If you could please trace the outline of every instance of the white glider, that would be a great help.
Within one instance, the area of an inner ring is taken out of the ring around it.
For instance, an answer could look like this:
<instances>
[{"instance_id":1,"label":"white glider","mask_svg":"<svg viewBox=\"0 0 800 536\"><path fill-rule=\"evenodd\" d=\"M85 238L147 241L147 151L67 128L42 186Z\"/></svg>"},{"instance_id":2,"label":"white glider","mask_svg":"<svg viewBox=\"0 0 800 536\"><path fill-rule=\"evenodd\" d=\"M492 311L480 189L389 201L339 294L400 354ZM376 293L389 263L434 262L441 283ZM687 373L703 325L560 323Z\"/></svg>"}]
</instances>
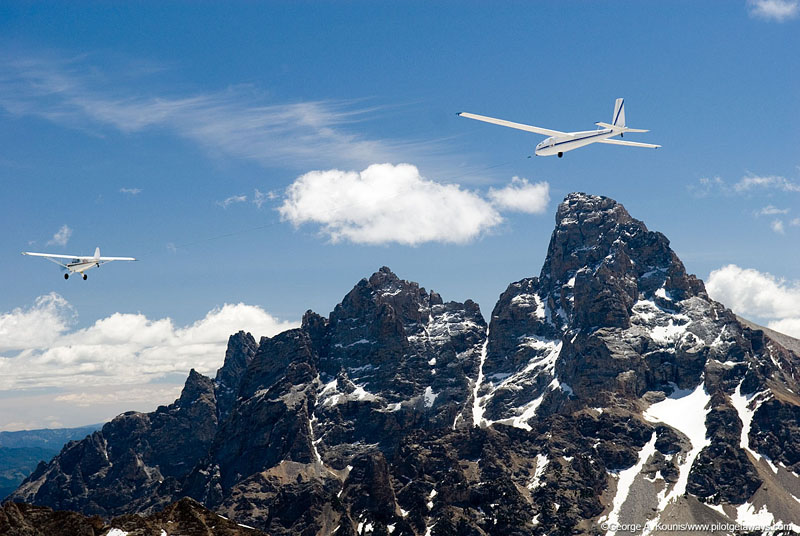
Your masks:
<instances>
[{"instance_id":1,"label":"white glider","mask_svg":"<svg viewBox=\"0 0 800 536\"><path fill-rule=\"evenodd\" d=\"M68 279L71 273L80 273L85 281L88 277L84 272L107 262L116 261L135 261L138 259L131 257L104 257L100 256L100 247L95 250L94 256L79 256L29 252L22 252L23 255L42 257L61 266L67 270L63 278ZM62 262L56 259L70 259L70 262Z\"/></svg>"},{"instance_id":2,"label":"white glider","mask_svg":"<svg viewBox=\"0 0 800 536\"><path fill-rule=\"evenodd\" d=\"M547 156L556 155L560 158L566 152L594 143L600 143L633 147L654 148L659 148L661 145L624 141L610 138L618 135L622 137L625 132L648 132L648 130L628 128L625 124L624 99L618 98L616 100L611 123L597 122L600 129L590 131L564 132L509 121L465 112L458 113L459 116L548 136L549 137L537 145L535 151L535 156Z\"/></svg>"}]
</instances>

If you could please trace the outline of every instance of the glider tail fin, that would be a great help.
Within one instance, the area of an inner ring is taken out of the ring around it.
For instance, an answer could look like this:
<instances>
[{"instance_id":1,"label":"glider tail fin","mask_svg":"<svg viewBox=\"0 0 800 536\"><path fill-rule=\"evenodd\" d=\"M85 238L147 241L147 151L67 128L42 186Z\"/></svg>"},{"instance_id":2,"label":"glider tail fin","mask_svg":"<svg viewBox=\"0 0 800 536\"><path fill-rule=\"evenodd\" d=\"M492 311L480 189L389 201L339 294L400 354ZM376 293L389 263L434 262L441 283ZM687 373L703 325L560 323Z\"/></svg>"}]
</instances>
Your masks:
<instances>
[{"instance_id":1,"label":"glider tail fin","mask_svg":"<svg viewBox=\"0 0 800 536\"><path fill-rule=\"evenodd\" d=\"M626 125L625 119L624 102L624 98L618 98L616 100L611 124L616 127L620 127L624 128Z\"/></svg>"},{"instance_id":2,"label":"glider tail fin","mask_svg":"<svg viewBox=\"0 0 800 536\"><path fill-rule=\"evenodd\" d=\"M595 123L600 127L610 129L617 133L632 132L648 132L648 130L630 128L626 126L625 112L624 107L624 99L618 98L616 101L611 123L599 122Z\"/></svg>"}]
</instances>

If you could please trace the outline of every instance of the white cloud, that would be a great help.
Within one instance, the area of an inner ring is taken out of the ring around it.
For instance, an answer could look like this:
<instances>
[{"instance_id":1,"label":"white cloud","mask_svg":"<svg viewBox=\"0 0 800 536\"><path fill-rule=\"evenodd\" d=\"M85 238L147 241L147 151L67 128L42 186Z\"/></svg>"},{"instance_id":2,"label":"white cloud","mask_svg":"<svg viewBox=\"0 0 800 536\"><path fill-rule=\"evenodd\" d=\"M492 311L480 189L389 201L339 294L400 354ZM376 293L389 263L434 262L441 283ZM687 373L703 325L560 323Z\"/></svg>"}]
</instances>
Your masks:
<instances>
[{"instance_id":1,"label":"white cloud","mask_svg":"<svg viewBox=\"0 0 800 536\"><path fill-rule=\"evenodd\" d=\"M727 184L719 175L712 178L708 177L703 177L698 180L698 185L689 185L688 188L691 193L696 197L706 197L715 192L716 191L726 193L730 190Z\"/></svg>"},{"instance_id":2,"label":"white cloud","mask_svg":"<svg viewBox=\"0 0 800 536\"><path fill-rule=\"evenodd\" d=\"M200 144L212 153L256 160L266 165L285 164L296 166L337 163L360 166L377 161L390 161L400 154L432 154L435 143L425 143L371 139L355 133L351 126L367 118L377 108L360 106L354 101L268 102L263 93L250 86L238 86L219 91L188 95L146 94L131 92L131 83L117 83L102 74L107 71L96 69L83 58L68 60L37 57L0 59L0 107L13 115L32 115L73 128L84 129L111 127L125 133L135 133L150 130L165 130Z\"/></svg>"},{"instance_id":3,"label":"white cloud","mask_svg":"<svg viewBox=\"0 0 800 536\"><path fill-rule=\"evenodd\" d=\"M712 194L721 194L725 195L738 194L745 194L753 192L775 190L787 192L800 192L800 184L794 182L782 176L774 175L759 176L750 174L743 177L738 181L731 185L726 181L718 176L712 178L706 177L698 179L698 184L688 186L688 188L693 195L697 197L706 197Z\"/></svg>"},{"instance_id":4,"label":"white cloud","mask_svg":"<svg viewBox=\"0 0 800 536\"><path fill-rule=\"evenodd\" d=\"M784 177L780 176L763 176L749 175L744 177L734 184L733 189L738 193L746 192L758 189L775 189L787 192L800 192L800 184L795 183Z\"/></svg>"},{"instance_id":5,"label":"white cloud","mask_svg":"<svg viewBox=\"0 0 800 536\"><path fill-rule=\"evenodd\" d=\"M222 201L218 201L216 204L224 208L228 208L231 204L238 203L246 202L248 196L244 195L231 196Z\"/></svg>"},{"instance_id":6,"label":"white cloud","mask_svg":"<svg viewBox=\"0 0 800 536\"><path fill-rule=\"evenodd\" d=\"M269 191L265 193L257 189L255 189L252 203L253 202L259 209L269 200L274 200L279 196L273 191Z\"/></svg>"},{"instance_id":7,"label":"white cloud","mask_svg":"<svg viewBox=\"0 0 800 536\"><path fill-rule=\"evenodd\" d=\"M45 348L55 343L75 322L77 314L70 304L62 296L52 291L50 294L38 297L35 301L35 305L27 309L17 308L7 313L0 314L0 352L12 350Z\"/></svg>"},{"instance_id":8,"label":"white cloud","mask_svg":"<svg viewBox=\"0 0 800 536\"><path fill-rule=\"evenodd\" d=\"M783 221L781 220L776 219L771 222L770 226L773 231L774 232L780 234L785 234L785 229Z\"/></svg>"},{"instance_id":9,"label":"white cloud","mask_svg":"<svg viewBox=\"0 0 800 536\"><path fill-rule=\"evenodd\" d=\"M165 385L146 386L148 387L138 386L123 386L117 387L112 390L106 389L89 389L57 395L53 398L54 402L83 408L101 405L108 405L122 403L134 405L144 403L150 404L156 401L170 401L178 397L183 385Z\"/></svg>"},{"instance_id":10,"label":"white cloud","mask_svg":"<svg viewBox=\"0 0 800 536\"><path fill-rule=\"evenodd\" d=\"M37 299L35 305L28 309L16 309L0 316L0 390L54 387L80 388L87 386L142 384L172 373L186 374L192 368L211 376L222 363L228 336L240 330L250 331L257 339L263 335L270 336L298 324L280 321L259 307L245 304L226 304L209 312L204 318L186 326L175 326L170 318L152 320L141 314L117 313L99 320L86 329L70 330L75 314L73 308L60 296L54 293Z\"/></svg>"},{"instance_id":11,"label":"white cloud","mask_svg":"<svg viewBox=\"0 0 800 536\"><path fill-rule=\"evenodd\" d=\"M768 322L767 327L800 338L800 286L800 282L791 283L767 273L752 269L744 269L732 264L711 272L706 283L706 287L710 296L730 308L739 315L749 319L763 319Z\"/></svg>"},{"instance_id":12,"label":"white cloud","mask_svg":"<svg viewBox=\"0 0 800 536\"><path fill-rule=\"evenodd\" d=\"M782 22L798 15L798 0L748 0L751 16Z\"/></svg>"},{"instance_id":13,"label":"white cloud","mask_svg":"<svg viewBox=\"0 0 800 536\"><path fill-rule=\"evenodd\" d=\"M61 226L61 227L46 244L49 245L54 245L65 246L68 242L73 232L74 231L65 224Z\"/></svg>"},{"instance_id":14,"label":"white cloud","mask_svg":"<svg viewBox=\"0 0 800 536\"><path fill-rule=\"evenodd\" d=\"M800 218L795 218L790 221L790 225L793 226L800 226Z\"/></svg>"},{"instance_id":15,"label":"white cloud","mask_svg":"<svg viewBox=\"0 0 800 536\"><path fill-rule=\"evenodd\" d=\"M408 164L373 164L361 172L333 170L308 172L297 179L286 189L286 198L279 210L282 218L296 226L310 222L322 224L322 230L334 243L343 240L365 244L381 244L394 242L407 245L416 245L426 242L466 243L500 223L502 218L492 205L475 193L462 189L458 184L441 184L422 177L415 166Z\"/></svg>"},{"instance_id":16,"label":"white cloud","mask_svg":"<svg viewBox=\"0 0 800 536\"><path fill-rule=\"evenodd\" d=\"M124 194L134 195L134 196L139 194L142 190L139 188L124 188L124 187L120 189L120 192Z\"/></svg>"},{"instance_id":17,"label":"white cloud","mask_svg":"<svg viewBox=\"0 0 800 536\"><path fill-rule=\"evenodd\" d=\"M788 318L769 322L768 327L774 330L791 336L796 338L800 338L800 316L795 318Z\"/></svg>"},{"instance_id":18,"label":"white cloud","mask_svg":"<svg viewBox=\"0 0 800 536\"><path fill-rule=\"evenodd\" d=\"M530 184L527 179L514 176L509 185L501 189L490 188L488 196L492 203L499 209L520 212L536 214L542 213L546 210L550 200L549 191L549 183L545 182Z\"/></svg>"},{"instance_id":19,"label":"white cloud","mask_svg":"<svg viewBox=\"0 0 800 536\"><path fill-rule=\"evenodd\" d=\"M759 210L756 214L757 216L768 215L772 215L787 214L791 209L780 209L772 205L768 205Z\"/></svg>"}]
</instances>

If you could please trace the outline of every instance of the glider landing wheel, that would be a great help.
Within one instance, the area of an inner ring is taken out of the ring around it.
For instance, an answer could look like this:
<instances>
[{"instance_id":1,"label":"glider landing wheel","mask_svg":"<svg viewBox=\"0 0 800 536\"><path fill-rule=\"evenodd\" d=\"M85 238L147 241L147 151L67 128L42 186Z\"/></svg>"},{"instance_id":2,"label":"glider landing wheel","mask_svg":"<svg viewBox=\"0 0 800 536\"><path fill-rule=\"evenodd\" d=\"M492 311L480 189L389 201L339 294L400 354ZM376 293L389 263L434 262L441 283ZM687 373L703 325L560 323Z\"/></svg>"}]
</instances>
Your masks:
<instances>
[{"instance_id":1,"label":"glider landing wheel","mask_svg":"<svg viewBox=\"0 0 800 536\"><path fill-rule=\"evenodd\" d=\"M562 158L563 156L563 152L558 152L557 154L558 158Z\"/></svg>"},{"instance_id":2,"label":"glider landing wheel","mask_svg":"<svg viewBox=\"0 0 800 536\"><path fill-rule=\"evenodd\" d=\"M69 279L69 274L67 273L64 274L64 278L65 280Z\"/></svg>"},{"instance_id":3,"label":"glider landing wheel","mask_svg":"<svg viewBox=\"0 0 800 536\"><path fill-rule=\"evenodd\" d=\"M87 280L87 278L88 278L86 274L83 274L83 280Z\"/></svg>"}]
</instances>

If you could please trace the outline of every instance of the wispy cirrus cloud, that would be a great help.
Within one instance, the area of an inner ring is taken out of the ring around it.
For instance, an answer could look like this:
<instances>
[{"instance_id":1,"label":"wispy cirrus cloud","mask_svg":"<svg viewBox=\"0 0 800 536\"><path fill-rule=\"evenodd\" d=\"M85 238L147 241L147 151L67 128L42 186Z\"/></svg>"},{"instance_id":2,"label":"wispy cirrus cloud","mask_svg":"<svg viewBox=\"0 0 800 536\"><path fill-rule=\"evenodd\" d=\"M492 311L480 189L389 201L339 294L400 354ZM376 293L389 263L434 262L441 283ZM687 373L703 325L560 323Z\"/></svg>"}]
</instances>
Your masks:
<instances>
[{"instance_id":1,"label":"wispy cirrus cloud","mask_svg":"<svg viewBox=\"0 0 800 536\"><path fill-rule=\"evenodd\" d=\"M270 102L251 86L233 86L223 90L182 95L132 91L129 84L117 84L98 73L85 57L70 59L26 58L0 59L0 106L12 115L32 115L73 128L85 129L112 128L127 134L153 130L168 131L202 145L212 153L255 160L265 165L288 164L304 166L322 163L329 165L365 165L373 162L397 160L399 154L430 154L435 143L398 140L372 139L354 132L353 125L368 119L379 108L363 106L363 102L326 100L278 103Z\"/></svg>"},{"instance_id":2,"label":"wispy cirrus cloud","mask_svg":"<svg viewBox=\"0 0 800 536\"><path fill-rule=\"evenodd\" d=\"M768 205L754 213L758 216L780 215L784 215L789 213L791 209L785 208L781 209L772 205Z\"/></svg>"},{"instance_id":3,"label":"wispy cirrus cloud","mask_svg":"<svg viewBox=\"0 0 800 536\"><path fill-rule=\"evenodd\" d=\"M776 190L786 192L800 192L800 184L794 182L784 177L775 175L765 176L751 175L747 175L733 185L733 190L738 193L748 192L758 190Z\"/></svg>"},{"instance_id":4,"label":"wispy cirrus cloud","mask_svg":"<svg viewBox=\"0 0 800 536\"><path fill-rule=\"evenodd\" d=\"M782 176L776 175L762 175L748 174L732 184L718 176L700 178L696 184L689 185L688 190L696 197L706 197L717 194L730 195L739 195L774 192L800 193L800 184Z\"/></svg>"},{"instance_id":5,"label":"wispy cirrus cloud","mask_svg":"<svg viewBox=\"0 0 800 536\"><path fill-rule=\"evenodd\" d=\"M278 196L274 191L262 192L259 189L255 189L252 202L260 209L263 205L269 201L276 199Z\"/></svg>"},{"instance_id":6,"label":"wispy cirrus cloud","mask_svg":"<svg viewBox=\"0 0 800 536\"><path fill-rule=\"evenodd\" d=\"M748 0L749 12L751 16L773 21L782 22L797 16L800 11L800 2L797 0Z\"/></svg>"},{"instance_id":7,"label":"wispy cirrus cloud","mask_svg":"<svg viewBox=\"0 0 800 536\"><path fill-rule=\"evenodd\" d=\"M221 201L217 201L217 205L227 209L230 206L237 203L242 203L247 201L247 195L235 195L227 198Z\"/></svg>"},{"instance_id":8,"label":"wispy cirrus cloud","mask_svg":"<svg viewBox=\"0 0 800 536\"><path fill-rule=\"evenodd\" d=\"M759 204L780 197L782 205L787 202L796 194L800 192L800 184L788 178L778 175L760 175L750 173L731 183L718 176L701 178L696 184L689 185L688 190L696 198L738 197L744 200L760 200ZM755 218L772 217L768 227L778 235L786 235L787 225L784 217L791 213L793 209L786 207L780 207L770 203L759 208L753 209L751 213ZM799 218L789 219L788 226L794 227Z\"/></svg>"},{"instance_id":9,"label":"wispy cirrus cloud","mask_svg":"<svg viewBox=\"0 0 800 536\"><path fill-rule=\"evenodd\" d=\"M119 190L123 194L135 196L141 193L143 191L139 188L126 188L124 187Z\"/></svg>"},{"instance_id":10,"label":"wispy cirrus cloud","mask_svg":"<svg viewBox=\"0 0 800 536\"><path fill-rule=\"evenodd\" d=\"M63 224L59 229L53 236L50 240L47 241L46 245L51 245L66 246L73 232L73 231L67 224Z\"/></svg>"}]
</instances>

